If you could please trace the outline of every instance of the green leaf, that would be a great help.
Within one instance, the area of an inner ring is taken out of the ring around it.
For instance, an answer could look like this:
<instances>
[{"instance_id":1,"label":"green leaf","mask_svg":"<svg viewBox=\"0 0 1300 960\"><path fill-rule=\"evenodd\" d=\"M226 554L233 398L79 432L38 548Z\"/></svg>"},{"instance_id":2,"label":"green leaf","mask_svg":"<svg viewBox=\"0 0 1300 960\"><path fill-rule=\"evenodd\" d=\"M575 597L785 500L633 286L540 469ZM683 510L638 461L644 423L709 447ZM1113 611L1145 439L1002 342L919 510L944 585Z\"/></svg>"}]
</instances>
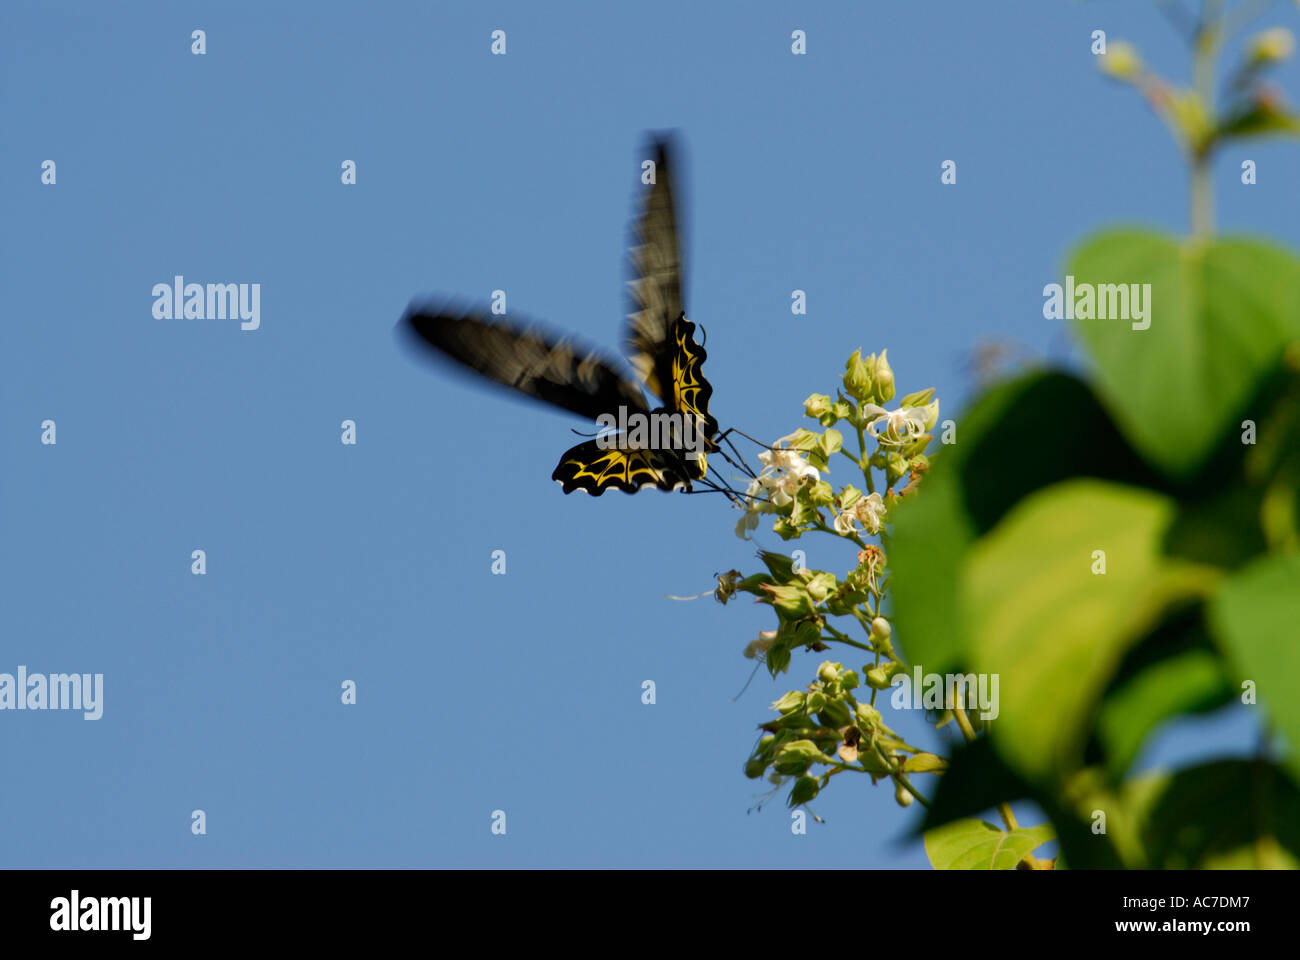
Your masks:
<instances>
[{"instance_id":1,"label":"green leaf","mask_svg":"<svg viewBox=\"0 0 1300 960\"><path fill-rule=\"evenodd\" d=\"M1282 769L1266 761L1223 759L1172 773L1154 773L1128 781L1119 792L1097 791L1077 798L1079 811L1093 817L1104 813L1106 833L1122 853L1127 867L1141 869L1294 869L1300 866L1300 791Z\"/></svg>"},{"instance_id":2,"label":"green leaf","mask_svg":"<svg viewBox=\"0 0 1300 960\"><path fill-rule=\"evenodd\" d=\"M989 737L980 737L957 748L949 758L947 770L938 782L920 830L924 832L955 820L971 817L992 809L1001 803L1019 800L1030 795L1032 789L1010 769L992 748Z\"/></svg>"},{"instance_id":3,"label":"green leaf","mask_svg":"<svg viewBox=\"0 0 1300 960\"><path fill-rule=\"evenodd\" d=\"M1002 385L980 399L959 421L956 445L943 447L919 491L890 512L893 528L885 543L894 575L890 587L904 648L911 660L939 673L969 660L964 623L958 608L957 586L962 558L976 538L993 527L1020 499L1036 490L1075 475L1095 476L1144 486L1160 481L1130 448L1087 385L1071 376L1039 373ZM1033 455L1025 455L1026 444L1032 444Z\"/></svg>"},{"instance_id":4,"label":"green leaf","mask_svg":"<svg viewBox=\"0 0 1300 960\"><path fill-rule=\"evenodd\" d=\"M1133 647L1124 658L1102 699L1094 732L1102 753L1106 771L1111 780L1117 783L1135 761L1147 736L1166 720L1187 713L1202 713L1224 706L1233 696L1228 667L1209 636L1202 605L1177 611Z\"/></svg>"},{"instance_id":5,"label":"green leaf","mask_svg":"<svg viewBox=\"0 0 1300 960\"><path fill-rule=\"evenodd\" d=\"M924 838L927 855L935 869L993 869L1014 870L1018 863L1040 846L1056 838L1053 828L1047 824L1005 832L983 821L964 818L926 832Z\"/></svg>"},{"instance_id":6,"label":"green leaf","mask_svg":"<svg viewBox=\"0 0 1300 960\"><path fill-rule=\"evenodd\" d=\"M1181 245L1170 237L1145 230L1110 231L1088 241L1072 257L1067 269L1079 290L1082 285L1150 284L1149 329L1135 330L1128 319L1076 319L1073 324L1094 358L1105 403L1132 443L1171 477L1187 477L1204 461L1214 444L1275 363L1286 343L1300 334L1300 261L1287 251L1258 241L1240 239Z\"/></svg>"},{"instance_id":7,"label":"green leaf","mask_svg":"<svg viewBox=\"0 0 1300 960\"><path fill-rule=\"evenodd\" d=\"M1206 593L1219 576L1215 570L1162 556L1160 545L1175 512L1171 499L1148 491L1090 480L1078 480L1050 487L1027 498L972 550L962 570L963 609L971 632L972 665L977 671L999 679L996 747L1022 776L1039 783L1081 767L1084 746L1095 706L1128 647L1153 627L1171 606ZM1104 552L1106 573L1095 573L1098 551Z\"/></svg>"},{"instance_id":8,"label":"green leaf","mask_svg":"<svg viewBox=\"0 0 1300 960\"><path fill-rule=\"evenodd\" d=\"M1274 723L1289 743L1288 766L1300 776L1300 698L1296 697L1297 679L1300 675L1300 554L1262 558L1235 575L1224 584L1212 606L1211 617L1215 633L1235 667L1238 680L1253 682Z\"/></svg>"},{"instance_id":9,"label":"green leaf","mask_svg":"<svg viewBox=\"0 0 1300 960\"><path fill-rule=\"evenodd\" d=\"M922 752L908 757L903 765L903 773L927 773L945 770L947 762L934 754Z\"/></svg>"},{"instance_id":10,"label":"green leaf","mask_svg":"<svg viewBox=\"0 0 1300 960\"><path fill-rule=\"evenodd\" d=\"M1235 138L1242 139L1271 135L1300 136L1300 117L1268 104L1255 103L1223 121L1215 132L1215 139Z\"/></svg>"}]
</instances>

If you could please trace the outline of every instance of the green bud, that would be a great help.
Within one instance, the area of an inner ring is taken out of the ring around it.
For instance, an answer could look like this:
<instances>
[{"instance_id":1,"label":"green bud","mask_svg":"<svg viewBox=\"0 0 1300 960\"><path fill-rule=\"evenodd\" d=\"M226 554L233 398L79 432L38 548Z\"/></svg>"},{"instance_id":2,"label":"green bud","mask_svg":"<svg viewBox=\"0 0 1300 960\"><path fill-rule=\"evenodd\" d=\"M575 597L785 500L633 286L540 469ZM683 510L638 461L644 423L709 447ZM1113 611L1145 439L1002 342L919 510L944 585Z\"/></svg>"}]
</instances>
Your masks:
<instances>
[{"instance_id":1,"label":"green bud","mask_svg":"<svg viewBox=\"0 0 1300 960\"><path fill-rule=\"evenodd\" d=\"M865 677L867 685L875 689L883 690L889 688L890 684L888 675L884 669L880 667L874 667L866 671Z\"/></svg>"},{"instance_id":2,"label":"green bud","mask_svg":"<svg viewBox=\"0 0 1300 960\"><path fill-rule=\"evenodd\" d=\"M777 701L772 704L772 708L784 715L796 712L802 710L805 702L805 694L800 691L790 691Z\"/></svg>"},{"instance_id":3,"label":"green bud","mask_svg":"<svg viewBox=\"0 0 1300 960\"><path fill-rule=\"evenodd\" d=\"M868 365L868 361L864 360L859 349L852 354L846 364L846 372L843 379L844 388L848 394L858 400L866 400L872 393L872 371Z\"/></svg>"},{"instance_id":4,"label":"green bud","mask_svg":"<svg viewBox=\"0 0 1300 960\"><path fill-rule=\"evenodd\" d=\"M772 530L780 536L782 540L798 539L801 535L801 530L786 517L778 517L774 522Z\"/></svg>"},{"instance_id":5,"label":"green bud","mask_svg":"<svg viewBox=\"0 0 1300 960\"><path fill-rule=\"evenodd\" d=\"M801 646L810 646L816 643L820 637L820 623L816 620L809 619L799 623L795 629L793 644Z\"/></svg>"},{"instance_id":6,"label":"green bud","mask_svg":"<svg viewBox=\"0 0 1300 960\"><path fill-rule=\"evenodd\" d=\"M856 709L856 713L858 718L858 725L864 732L872 730L878 727L881 722L881 716L878 710L869 704L865 703L859 703Z\"/></svg>"},{"instance_id":7,"label":"green bud","mask_svg":"<svg viewBox=\"0 0 1300 960\"><path fill-rule=\"evenodd\" d=\"M933 387L906 395L900 402L900 407L920 407L930 402L933 398L935 390Z\"/></svg>"},{"instance_id":8,"label":"green bud","mask_svg":"<svg viewBox=\"0 0 1300 960\"><path fill-rule=\"evenodd\" d=\"M1136 48L1130 44L1121 41L1109 44L1108 52L1099 58L1098 66L1107 76L1120 81L1128 82L1137 78L1142 71L1143 65Z\"/></svg>"},{"instance_id":9,"label":"green bud","mask_svg":"<svg viewBox=\"0 0 1300 960\"><path fill-rule=\"evenodd\" d=\"M837 680L842 669L842 664L834 663L828 660L821 663L818 669L818 678L823 682L828 683Z\"/></svg>"},{"instance_id":10,"label":"green bud","mask_svg":"<svg viewBox=\"0 0 1300 960\"><path fill-rule=\"evenodd\" d=\"M755 757L748 760L744 766L744 770L745 776L751 779L757 779L762 777L768 765L768 760L761 758Z\"/></svg>"},{"instance_id":11,"label":"green bud","mask_svg":"<svg viewBox=\"0 0 1300 960\"><path fill-rule=\"evenodd\" d=\"M830 506L834 501L834 494L833 489L829 482L825 481L818 481L810 487L808 494L808 498L811 503L816 506Z\"/></svg>"},{"instance_id":12,"label":"green bud","mask_svg":"<svg viewBox=\"0 0 1300 960\"><path fill-rule=\"evenodd\" d=\"M831 591L837 588L837 582L835 576L828 572L819 572L806 583L806 589L809 596L815 603L822 603Z\"/></svg>"},{"instance_id":13,"label":"green bud","mask_svg":"<svg viewBox=\"0 0 1300 960\"><path fill-rule=\"evenodd\" d=\"M820 723L827 727L838 729L849 725L852 720L852 714L848 705L843 700L830 700L817 715Z\"/></svg>"},{"instance_id":14,"label":"green bud","mask_svg":"<svg viewBox=\"0 0 1300 960\"><path fill-rule=\"evenodd\" d=\"M859 687L859 680L857 672L852 670L844 670L841 674L840 678L841 686L846 691L850 691Z\"/></svg>"},{"instance_id":15,"label":"green bud","mask_svg":"<svg viewBox=\"0 0 1300 960\"><path fill-rule=\"evenodd\" d=\"M907 460L901 453L895 452L888 455L886 463L886 476L887 482L890 486L908 474L908 468Z\"/></svg>"},{"instance_id":16,"label":"green bud","mask_svg":"<svg viewBox=\"0 0 1300 960\"><path fill-rule=\"evenodd\" d=\"M871 775L879 777L889 775L890 767L879 755L875 749L864 743L860 747L860 754L859 759L863 766Z\"/></svg>"},{"instance_id":17,"label":"green bud","mask_svg":"<svg viewBox=\"0 0 1300 960\"><path fill-rule=\"evenodd\" d=\"M832 763L832 759L820 751L811 740L804 739L791 742L781 749L775 758L774 769L779 773L787 775L803 775L813 762Z\"/></svg>"},{"instance_id":18,"label":"green bud","mask_svg":"<svg viewBox=\"0 0 1300 960\"><path fill-rule=\"evenodd\" d=\"M828 458L843 448L843 438L841 432L832 428L826 430L821 442L821 451Z\"/></svg>"},{"instance_id":19,"label":"green bud","mask_svg":"<svg viewBox=\"0 0 1300 960\"><path fill-rule=\"evenodd\" d=\"M837 420L848 419L854 414L854 406L847 401L839 400L833 406L832 411Z\"/></svg>"},{"instance_id":20,"label":"green bud","mask_svg":"<svg viewBox=\"0 0 1300 960\"><path fill-rule=\"evenodd\" d=\"M877 617L872 620L870 635L873 640L889 640L892 635L892 628L889 622L883 617Z\"/></svg>"},{"instance_id":21,"label":"green bud","mask_svg":"<svg viewBox=\"0 0 1300 960\"><path fill-rule=\"evenodd\" d=\"M813 800L819 792L818 779L807 776L801 776L796 782L787 799L787 805L792 808Z\"/></svg>"},{"instance_id":22,"label":"green bud","mask_svg":"<svg viewBox=\"0 0 1300 960\"><path fill-rule=\"evenodd\" d=\"M829 396L814 393L807 398L804 402L805 416L816 419L819 418L831 411L832 407L832 402Z\"/></svg>"},{"instance_id":23,"label":"green bud","mask_svg":"<svg viewBox=\"0 0 1300 960\"><path fill-rule=\"evenodd\" d=\"M895 384L893 371L887 360L887 350L882 350L875 368L875 389L874 393L877 398L877 402L882 404L892 399L895 394Z\"/></svg>"},{"instance_id":24,"label":"green bud","mask_svg":"<svg viewBox=\"0 0 1300 960\"><path fill-rule=\"evenodd\" d=\"M825 694L821 692L811 692L807 697L805 707L806 712L811 713L816 713L825 708L827 701Z\"/></svg>"},{"instance_id":25,"label":"green bud","mask_svg":"<svg viewBox=\"0 0 1300 960\"><path fill-rule=\"evenodd\" d=\"M933 430L938 421L940 406L938 400L933 400L923 405L924 413L922 416L922 421L927 431Z\"/></svg>"},{"instance_id":26,"label":"green bud","mask_svg":"<svg viewBox=\"0 0 1300 960\"><path fill-rule=\"evenodd\" d=\"M1248 58L1254 64L1267 64L1279 62L1288 59L1294 51L1295 41L1291 31L1284 27L1275 27L1263 31L1252 38L1248 48Z\"/></svg>"},{"instance_id":27,"label":"green bud","mask_svg":"<svg viewBox=\"0 0 1300 960\"><path fill-rule=\"evenodd\" d=\"M795 578L793 567L794 562L792 558L783 554L765 550L759 550L760 559L768 569L775 580L780 583L788 583Z\"/></svg>"},{"instance_id":28,"label":"green bud","mask_svg":"<svg viewBox=\"0 0 1300 960\"><path fill-rule=\"evenodd\" d=\"M895 795L895 799L899 806L905 808L911 805L914 799L913 795L900 784L896 784Z\"/></svg>"},{"instance_id":29,"label":"green bud","mask_svg":"<svg viewBox=\"0 0 1300 960\"><path fill-rule=\"evenodd\" d=\"M815 433L804 428L798 428L790 438L788 446L791 449L803 451L810 451L818 447L821 439L819 434Z\"/></svg>"},{"instance_id":30,"label":"green bud","mask_svg":"<svg viewBox=\"0 0 1300 960\"><path fill-rule=\"evenodd\" d=\"M846 484L839 494L839 503L841 511L845 511L851 509L856 502L862 498L862 492L850 484Z\"/></svg>"}]
</instances>

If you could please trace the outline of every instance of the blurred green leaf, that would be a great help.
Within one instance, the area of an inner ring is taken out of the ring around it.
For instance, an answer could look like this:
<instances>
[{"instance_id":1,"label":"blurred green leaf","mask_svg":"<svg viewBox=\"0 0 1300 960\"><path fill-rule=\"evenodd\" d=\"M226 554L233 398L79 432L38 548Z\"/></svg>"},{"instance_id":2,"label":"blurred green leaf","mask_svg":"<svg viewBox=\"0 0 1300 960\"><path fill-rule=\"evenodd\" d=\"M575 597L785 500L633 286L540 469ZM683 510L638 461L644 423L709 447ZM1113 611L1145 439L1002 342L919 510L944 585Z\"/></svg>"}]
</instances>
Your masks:
<instances>
[{"instance_id":1,"label":"blurred green leaf","mask_svg":"<svg viewBox=\"0 0 1300 960\"><path fill-rule=\"evenodd\" d=\"M956 592L961 559L976 537L990 529L1026 494L1073 476L1093 476L1141 485L1159 483L1159 478L1130 448L1089 388L1078 379L1058 373L1038 373L998 386L975 403L959 422L956 444L942 447L919 495L904 502L890 514L894 525L885 545L894 573L891 588L903 646L911 662L938 673L969 660Z\"/></svg>"},{"instance_id":2,"label":"blurred green leaf","mask_svg":"<svg viewBox=\"0 0 1300 960\"><path fill-rule=\"evenodd\" d=\"M1027 498L973 549L962 571L963 606L971 634L972 667L979 672L1000 677L996 746L1016 771L1038 784L1078 769L1096 704L1127 649L1163 617L1170 606L1205 593L1219 576L1215 570L1162 556L1159 546L1175 512L1172 500L1157 493L1090 480L1077 480L1047 488ZM1106 573L1093 573L1094 551L1105 551Z\"/></svg>"},{"instance_id":3,"label":"blurred green leaf","mask_svg":"<svg viewBox=\"0 0 1300 960\"><path fill-rule=\"evenodd\" d=\"M1300 700L1297 696L1297 680L1300 676L1300 554L1264 558L1236 574L1224 584L1213 604L1211 617L1215 632L1235 667L1238 681L1254 681L1260 699L1266 706L1272 720L1289 744L1288 765L1300 776Z\"/></svg>"},{"instance_id":4,"label":"blurred green leaf","mask_svg":"<svg viewBox=\"0 0 1300 960\"><path fill-rule=\"evenodd\" d=\"M1255 240L1235 239L1184 245L1167 236L1137 229L1106 232L1087 241L1071 258L1067 270L1076 284L1150 284L1150 328L1136 331L1126 319L1075 320L1075 326L1096 362L1098 379L1108 408L1134 445L1172 477L1187 477L1203 462L1246 398L1252 395L1271 370L1286 343L1300 335L1300 263L1289 251Z\"/></svg>"},{"instance_id":5,"label":"blurred green leaf","mask_svg":"<svg viewBox=\"0 0 1300 960\"><path fill-rule=\"evenodd\" d=\"M1294 869L1300 866L1300 791L1281 769L1263 760L1220 760L1171 773L1152 773L1127 782L1121 790L1086 793L1076 800L1081 812L1104 812L1106 833L1123 855L1127 867L1141 869Z\"/></svg>"}]
</instances>

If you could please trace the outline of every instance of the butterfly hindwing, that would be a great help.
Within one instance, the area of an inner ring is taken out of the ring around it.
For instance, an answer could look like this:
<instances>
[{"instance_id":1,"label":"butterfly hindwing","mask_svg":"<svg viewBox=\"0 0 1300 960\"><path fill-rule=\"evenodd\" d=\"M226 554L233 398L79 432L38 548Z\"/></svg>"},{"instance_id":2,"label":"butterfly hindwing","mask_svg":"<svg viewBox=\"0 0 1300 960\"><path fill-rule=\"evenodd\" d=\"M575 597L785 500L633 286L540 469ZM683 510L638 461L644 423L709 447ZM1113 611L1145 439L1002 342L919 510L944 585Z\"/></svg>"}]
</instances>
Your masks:
<instances>
[{"instance_id":1,"label":"butterfly hindwing","mask_svg":"<svg viewBox=\"0 0 1300 960\"><path fill-rule=\"evenodd\" d=\"M696 343L694 336L695 325L682 314L672 327L673 347L671 362L671 394L666 399L673 410L696 418L697 429L701 431L707 442L717 435L719 428L717 420L709 413L709 404L712 394L712 386L703 375L702 366L707 357L704 347ZM706 448L711 448L712 444L706 442Z\"/></svg>"},{"instance_id":2,"label":"butterfly hindwing","mask_svg":"<svg viewBox=\"0 0 1300 960\"><path fill-rule=\"evenodd\" d=\"M594 439L573 447L564 454L552 475L553 479L562 484L565 494L581 489L594 496L600 496L607 489L613 488L631 494L651 485L667 492L679 488L690 489L690 479L683 468L685 464L673 455L649 449L601 448L599 441Z\"/></svg>"},{"instance_id":3,"label":"butterfly hindwing","mask_svg":"<svg viewBox=\"0 0 1300 960\"><path fill-rule=\"evenodd\" d=\"M603 413L616 413L621 405L631 412L646 412L648 408L641 388L621 371L619 363L571 338L558 338L536 325L518 325L481 313L446 307L407 311L402 326L423 346L430 346L464 366L493 381L593 420Z\"/></svg>"}]
</instances>

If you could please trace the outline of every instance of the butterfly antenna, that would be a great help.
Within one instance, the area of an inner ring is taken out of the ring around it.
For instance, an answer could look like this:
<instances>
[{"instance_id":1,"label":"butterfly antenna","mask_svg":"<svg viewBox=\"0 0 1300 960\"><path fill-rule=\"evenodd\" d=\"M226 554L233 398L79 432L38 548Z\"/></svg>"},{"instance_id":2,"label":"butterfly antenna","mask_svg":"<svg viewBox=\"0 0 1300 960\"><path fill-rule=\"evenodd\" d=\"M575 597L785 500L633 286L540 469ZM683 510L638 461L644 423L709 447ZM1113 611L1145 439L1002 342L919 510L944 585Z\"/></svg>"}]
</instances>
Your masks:
<instances>
[{"instance_id":1,"label":"butterfly antenna","mask_svg":"<svg viewBox=\"0 0 1300 960\"><path fill-rule=\"evenodd\" d=\"M757 479L757 475L753 470L745 461L743 456L732 441L724 434L720 439L725 441L739 460L739 464L727 455L725 451L719 450L723 457L734 467L740 469L752 479Z\"/></svg>"},{"instance_id":2,"label":"butterfly antenna","mask_svg":"<svg viewBox=\"0 0 1300 960\"><path fill-rule=\"evenodd\" d=\"M758 671L760 666L762 666L762 661L759 661L755 666L750 676L742 688L732 699L733 702L738 701L748 688Z\"/></svg>"}]
</instances>

